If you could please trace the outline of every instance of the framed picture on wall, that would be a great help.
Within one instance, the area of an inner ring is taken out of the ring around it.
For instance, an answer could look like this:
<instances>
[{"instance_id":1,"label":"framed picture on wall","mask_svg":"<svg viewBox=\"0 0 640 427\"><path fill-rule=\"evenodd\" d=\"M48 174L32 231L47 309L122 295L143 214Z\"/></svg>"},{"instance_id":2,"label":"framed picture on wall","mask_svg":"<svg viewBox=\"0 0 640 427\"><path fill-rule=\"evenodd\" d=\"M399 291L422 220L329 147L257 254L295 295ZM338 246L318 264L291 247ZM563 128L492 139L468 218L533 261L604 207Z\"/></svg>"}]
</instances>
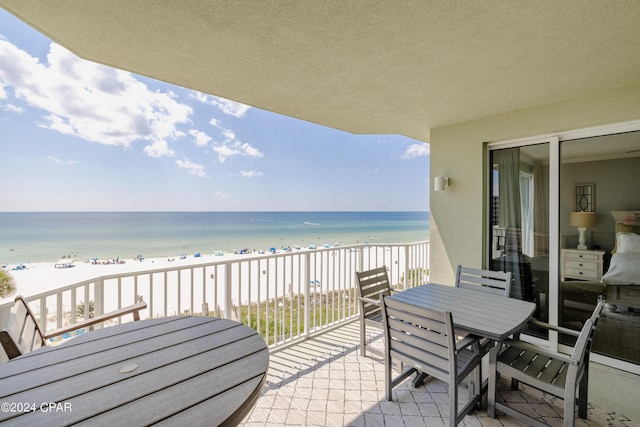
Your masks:
<instances>
[{"instance_id":1,"label":"framed picture on wall","mask_svg":"<svg viewBox=\"0 0 640 427\"><path fill-rule=\"evenodd\" d=\"M595 212L595 183L584 183L582 184L576 184L574 187L574 196L575 198L574 203L576 212Z\"/></svg>"}]
</instances>

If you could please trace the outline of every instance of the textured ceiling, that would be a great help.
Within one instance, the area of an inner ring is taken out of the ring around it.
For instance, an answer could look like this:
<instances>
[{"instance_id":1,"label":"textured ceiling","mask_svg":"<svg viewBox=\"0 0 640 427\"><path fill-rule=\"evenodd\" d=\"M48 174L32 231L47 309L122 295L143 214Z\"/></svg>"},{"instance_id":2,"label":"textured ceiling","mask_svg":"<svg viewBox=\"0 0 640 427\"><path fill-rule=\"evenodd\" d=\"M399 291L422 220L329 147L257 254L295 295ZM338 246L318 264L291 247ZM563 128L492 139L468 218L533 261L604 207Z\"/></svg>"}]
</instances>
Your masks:
<instances>
[{"instance_id":1,"label":"textured ceiling","mask_svg":"<svg viewBox=\"0 0 640 427\"><path fill-rule=\"evenodd\" d=\"M83 58L294 117L355 133L401 134L428 142L429 129L640 83L640 1L606 0L475 0L279 1L38 0L0 0L0 6Z\"/></svg>"}]
</instances>

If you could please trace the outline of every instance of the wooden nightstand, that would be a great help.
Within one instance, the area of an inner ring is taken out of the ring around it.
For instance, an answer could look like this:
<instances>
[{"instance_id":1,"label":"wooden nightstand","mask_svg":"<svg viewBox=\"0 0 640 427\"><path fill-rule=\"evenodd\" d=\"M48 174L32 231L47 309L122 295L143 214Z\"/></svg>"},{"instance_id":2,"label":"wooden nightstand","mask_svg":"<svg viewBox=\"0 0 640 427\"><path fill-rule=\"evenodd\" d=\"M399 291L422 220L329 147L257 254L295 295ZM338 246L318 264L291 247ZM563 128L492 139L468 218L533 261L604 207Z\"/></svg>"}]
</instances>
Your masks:
<instances>
[{"instance_id":1,"label":"wooden nightstand","mask_svg":"<svg viewBox=\"0 0 640 427\"><path fill-rule=\"evenodd\" d=\"M567 278L590 281L600 281L603 273L603 257L606 251L592 250L562 249L561 253L560 274L562 282Z\"/></svg>"}]
</instances>

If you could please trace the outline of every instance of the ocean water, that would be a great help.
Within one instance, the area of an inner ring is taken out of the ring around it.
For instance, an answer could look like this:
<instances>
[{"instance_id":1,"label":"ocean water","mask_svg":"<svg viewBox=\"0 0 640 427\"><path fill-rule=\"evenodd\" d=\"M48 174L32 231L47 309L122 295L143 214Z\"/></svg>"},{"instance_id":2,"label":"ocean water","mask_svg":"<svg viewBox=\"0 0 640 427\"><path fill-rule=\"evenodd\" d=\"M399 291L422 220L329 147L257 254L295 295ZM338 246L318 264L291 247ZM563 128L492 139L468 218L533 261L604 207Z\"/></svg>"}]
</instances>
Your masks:
<instances>
[{"instance_id":1,"label":"ocean water","mask_svg":"<svg viewBox=\"0 0 640 427\"><path fill-rule=\"evenodd\" d=\"M429 240L429 212L92 212L66 213L0 213L0 264L39 262L51 262L69 256L78 260L114 258L130 259L140 254L146 257L175 256L181 254L192 255L197 252L204 254L219 251L231 252L243 249L255 250L299 246L303 247L363 243L403 243Z\"/></svg>"}]
</instances>

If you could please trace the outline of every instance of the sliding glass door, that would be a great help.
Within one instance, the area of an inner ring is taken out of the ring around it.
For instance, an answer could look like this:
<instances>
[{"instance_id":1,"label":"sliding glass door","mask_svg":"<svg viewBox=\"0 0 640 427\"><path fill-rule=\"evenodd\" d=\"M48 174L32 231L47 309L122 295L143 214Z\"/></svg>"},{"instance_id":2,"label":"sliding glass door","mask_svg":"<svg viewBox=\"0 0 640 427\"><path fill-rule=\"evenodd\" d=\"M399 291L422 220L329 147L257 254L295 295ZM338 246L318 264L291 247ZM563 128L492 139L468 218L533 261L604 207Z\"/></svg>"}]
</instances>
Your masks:
<instances>
[{"instance_id":1,"label":"sliding glass door","mask_svg":"<svg viewBox=\"0 0 640 427\"><path fill-rule=\"evenodd\" d=\"M599 300L606 300L607 304L596 330L592 351L593 360L640 374L640 227L640 137L640 122L629 125L611 125L612 129L632 127L632 130L597 134L598 130L568 132L542 142L513 142L488 145L487 193L488 223L486 268L512 272L511 297L536 303L536 319L579 331ZM555 333L546 335L530 327L525 333L547 340L551 348L569 352L573 342L571 337Z\"/></svg>"}]
</instances>

